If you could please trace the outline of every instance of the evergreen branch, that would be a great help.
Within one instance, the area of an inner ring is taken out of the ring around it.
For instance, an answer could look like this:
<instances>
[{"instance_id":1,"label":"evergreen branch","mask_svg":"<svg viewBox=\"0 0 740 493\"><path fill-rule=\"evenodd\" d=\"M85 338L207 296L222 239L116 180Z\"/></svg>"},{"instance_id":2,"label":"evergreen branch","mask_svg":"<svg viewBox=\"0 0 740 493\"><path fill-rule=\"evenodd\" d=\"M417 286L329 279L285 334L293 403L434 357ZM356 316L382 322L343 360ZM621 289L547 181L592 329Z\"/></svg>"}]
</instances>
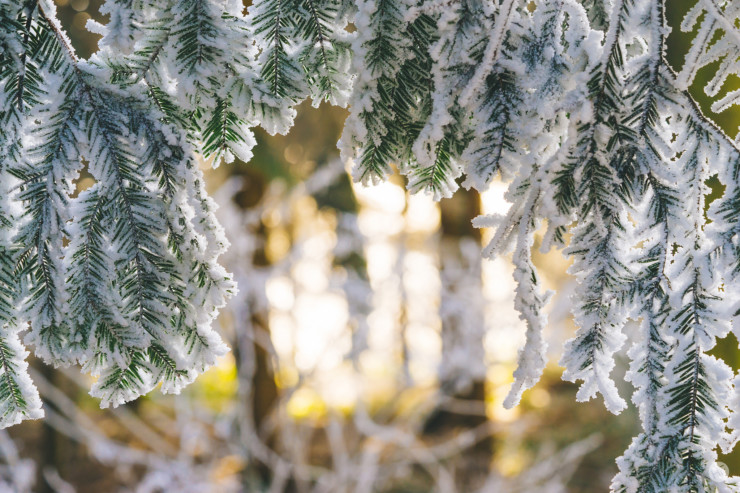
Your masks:
<instances>
[{"instance_id":1,"label":"evergreen branch","mask_svg":"<svg viewBox=\"0 0 740 493\"><path fill-rule=\"evenodd\" d=\"M18 108L21 113L24 109L24 95L27 55L28 55L26 49L29 45L29 40L33 17L33 13L36 7L38 0L29 0L26 7L24 9L24 13L26 17L23 38L23 44L24 50L21 55L20 60L21 70L18 77L17 100Z\"/></svg>"}]
</instances>

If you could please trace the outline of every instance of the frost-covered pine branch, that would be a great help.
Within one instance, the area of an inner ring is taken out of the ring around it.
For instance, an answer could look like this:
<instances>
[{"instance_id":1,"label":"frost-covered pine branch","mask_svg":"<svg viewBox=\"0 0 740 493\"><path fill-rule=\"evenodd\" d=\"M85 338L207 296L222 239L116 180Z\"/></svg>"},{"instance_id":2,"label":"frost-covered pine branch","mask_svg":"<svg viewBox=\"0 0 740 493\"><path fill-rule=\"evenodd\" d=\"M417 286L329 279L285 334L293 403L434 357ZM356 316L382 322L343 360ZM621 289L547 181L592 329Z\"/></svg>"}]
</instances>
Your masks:
<instances>
[{"instance_id":1,"label":"frost-covered pine branch","mask_svg":"<svg viewBox=\"0 0 740 493\"><path fill-rule=\"evenodd\" d=\"M689 51L686 55L683 66L678 76L677 85L683 89L687 89L700 69L718 61L719 67L704 89L708 96L717 96L730 75L740 76L740 7L735 1L701 0L696 2L683 19L679 29L684 32L690 32L698 27L698 31ZM712 111L721 112L740 102L740 89L729 92L712 104Z\"/></svg>"},{"instance_id":2,"label":"frost-covered pine branch","mask_svg":"<svg viewBox=\"0 0 740 493\"><path fill-rule=\"evenodd\" d=\"M14 183L10 196L25 208L17 217L17 233L3 238L14 252L9 270L17 275L10 287L18 289L19 323L32 322L24 342L34 345L37 355L58 366L78 362L99 377L92 391L105 405L126 402L162 383L164 392L176 392L212 363L226 349L209 324L233 287L228 275L214 261L226 243L216 227L192 151L182 130L166 123L139 88L124 91L107 83L94 66L78 59L57 22L53 6L44 2L23 7L26 23L22 25L19 60L26 63L23 71L8 72L16 77L17 111L22 117L21 152L12 153L3 183ZM74 181L83 167L83 158L96 183L75 197ZM26 380L12 403L33 389ZM21 372L24 367L9 357L7 362ZM20 353L20 347L10 339L8 349ZM10 365L4 373L7 381L14 374Z\"/></svg>"},{"instance_id":3,"label":"frost-covered pine branch","mask_svg":"<svg viewBox=\"0 0 740 493\"><path fill-rule=\"evenodd\" d=\"M19 295L18 277L16 273L16 261L21 254L19 246L14 240L17 233L17 221L20 214L19 207L8 197L14 183L10 175L10 168L21 159L21 142L24 124L23 113L28 100L32 100L38 95L34 67L30 65L24 45L29 37L26 28L29 11L12 4L0 3L0 85L0 124L4 130L0 134L0 178L1 195L0 204L0 423L3 427L18 423L24 419L41 417L43 414L38 392L30 380L25 359L29 352L21 345L19 337L25 319L19 317L17 306Z\"/></svg>"},{"instance_id":4,"label":"frost-covered pine branch","mask_svg":"<svg viewBox=\"0 0 740 493\"><path fill-rule=\"evenodd\" d=\"M508 406L535 384L544 366L545 294L530 252L540 228L545 227L542 250L557 247L572 259L578 286L572 301L578 330L564 350L565 379L581 382L578 400L602 395L608 408L617 413L626 406L610 374L628 337L622 330L629 320L640 322L627 353L643 430L623 457L612 488L622 491L738 491L737 483L716 465L716 446L730 450L739 436L735 380L727 366L707 354L740 311L733 294L740 278L738 137L726 135L701 112L688 91L697 71L717 61L719 68L705 89L719 112L739 103L737 91L727 91L725 82L740 72L740 8L735 1L696 0L679 28L698 31L681 68L666 63L666 25L664 0L503 0L257 0L247 10L236 0L107 0L101 10L111 18L106 25L90 22L89 29L102 35L99 51L88 61L76 57L49 0L0 0L0 193L0 426L41 414L37 394L27 375L19 332L39 357L55 365L79 364L99 377L92 392L108 404L126 402L162 383L164 391L178 391L226 350L210 324L235 287L217 260L227 245L205 190L199 159L249 161L255 141L252 127L287 134L302 100L350 107L340 146L344 157L354 161L353 178L368 185L385 179L396 165L411 190L448 198L460 185L484 191L498 177L509 185L507 215L477 218L476 225L495 229L486 256L514 251L517 307L529 327ZM716 175L725 188L723 196L706 206L707 179ZM95 179L87 189L78 189L77 179L84 169Z\"/></svg>"}]
</instances>

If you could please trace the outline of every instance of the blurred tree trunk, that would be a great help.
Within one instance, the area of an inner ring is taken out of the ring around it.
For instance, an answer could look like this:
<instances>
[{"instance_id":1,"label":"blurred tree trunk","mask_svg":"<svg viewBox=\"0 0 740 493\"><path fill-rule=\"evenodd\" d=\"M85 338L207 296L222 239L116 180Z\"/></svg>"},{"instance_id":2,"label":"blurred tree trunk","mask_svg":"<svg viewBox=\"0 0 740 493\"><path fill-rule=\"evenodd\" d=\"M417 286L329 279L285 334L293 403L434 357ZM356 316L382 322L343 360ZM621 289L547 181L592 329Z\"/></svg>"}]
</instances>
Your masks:
<instances>
[{"instance_id":1,"label":"blurred tree trunk","mask_svg":"<svg viewBox=\"0 0 740 493\"><path fill-rule=\"evenodd\" d=\"M240 389L240 395L243 415L241 435L243 440L252 440L256 437L270 449L274 449L277 439L275 432L264 433L265 425L278 400L278 392L270 355L263 345L259 341L269 340L270 331L269 322L269 315L260 291L264 293L264 287L251 287L252 282L259 284L264 280L264 276L257 274L270 266L270 262L265 250L267 239L267 227L260 221L255 230L249 232L252 236L255 243L249 271L254 273L254 278L250 280L250 286L239 286L247 291L241 301L246 305L236 312L249 320L234 320L236 342L233 346L234 355ZM244 188L237 193L234 199L239 207L247 214L260 206L266 190L266 181L260 173L252 168L246 168L246 175L244 179ZM255 471L248 468L245 472L248 476L256 471L262 484L269 484L273 465L261 460ZM249 484L251 478L245 477L245 488ZM248 452L247 457L256 455Z\"/></svg>"},{"instance_id":2,"label":"blurred tree trunk","mask_svg":"<svg viewBox=\"0 0 740 493\"><path fill-rule=\"evenodd\" d=\"M487 422L485 410L486 385L485 380L486 369L483 339L485 331L481 293L482 287L482 275L480 255L480 232L470 224L472 219L480 214L480 198L476 191L458 190L452 199L445 199L440 202L441 214L441 231L439 255L441 284L440 310L442 345L442 360L439 374L440 390L444 397L442 403L430 416L423 427L426 435L439 435L462 432L480 427ZM492 455L492 441L487 437L465 451L460 462L463 466L456 471L456 482L461 491L468 491L481 486L489 472Z\"/></svg>"},{"instance_id":3,"label":"blurred tree trunk","mask_svg":"<svg viewBox=\"0 0 740 493\"><path fill-rule=\"evenodd\" d=\"M48 422L47 420L43 420L42 427L42 436L40 442L43 446L41 449L41 454L37 463L37 479L38 491L41 493L54 493L55 489L48 482L44 476L44 470L51 467L58 469L57 456L59 434ZM52 385L56 385L56 371L52 366L41 363L38 368L48 382ZM47 400L44 405L53 409L53 405Z\"/></svg>"}]
</instances>

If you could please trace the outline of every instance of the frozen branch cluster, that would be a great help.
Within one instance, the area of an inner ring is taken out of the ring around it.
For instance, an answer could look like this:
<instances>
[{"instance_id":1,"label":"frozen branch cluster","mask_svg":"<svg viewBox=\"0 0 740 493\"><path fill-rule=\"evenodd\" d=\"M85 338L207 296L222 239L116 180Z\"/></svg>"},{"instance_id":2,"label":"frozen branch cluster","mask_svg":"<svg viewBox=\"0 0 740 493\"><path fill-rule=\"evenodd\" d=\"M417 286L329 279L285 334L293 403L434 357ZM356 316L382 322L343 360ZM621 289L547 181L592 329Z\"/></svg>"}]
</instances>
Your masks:
<instances>
[{"instance_id":1,"label":"frozen branch cluster","mask_svg":"<svg viewBox=\"0 0 740 493\"><path fill-rule=\"evenodd\" d=\"M256 0L246 12L238 0L108 0L103 7L111 21L88 28L103 35L100 51L87 61L76 57L47 0L0 0L0 345L0 426L41 415L39 397L27 374L21 331L38 356L55 365L79 364L98 377L92 391L105 405L125 403L161 383L164 392L177 392L226 350L210 323L235 287L217 259L227 245L204 190L196 152L214 161L249 160L257 124L272 133L289 131L297 104L306 98L351 107L339 148L355 162L354 179L368 184L384 180L395 163L413 190L448 198L459 185L484 190L498 175L509 185L507 214L479 218L475 225L495 229L485 256L514 251L517 307L529 328L509 406L537 381L545 365L543 293L531 255L536 232L546 223L543 249L564 248L580 285L572 302L579 331L565 346L565 379L580 382L579 401L602 395L609 410L619 412L627 406L610 377L615 355L628 340L622 329L629 319L641 321L641 330L628 352L643 429L622 458L613 486L616 491L739 491L738 482L716 464L716 446L730 450L740 436L736 379L728 366L706 353L733 328L740 278L740 155L737 138L727 136L704 117L686 90L699 69L718 62L719 69L706 87L707 95L719 95L728 77L740 75L740 5L729 0L698 0L679 27L698 32L678 74L665 62L664 0L501 0ZM708 179L716 176L726 188L721 198L707 204ZM738 103L738 91L728 91L713 106L719 112ZM76 181L85 170L95 184L79 192Z\"/></svg>"}]
</instances>

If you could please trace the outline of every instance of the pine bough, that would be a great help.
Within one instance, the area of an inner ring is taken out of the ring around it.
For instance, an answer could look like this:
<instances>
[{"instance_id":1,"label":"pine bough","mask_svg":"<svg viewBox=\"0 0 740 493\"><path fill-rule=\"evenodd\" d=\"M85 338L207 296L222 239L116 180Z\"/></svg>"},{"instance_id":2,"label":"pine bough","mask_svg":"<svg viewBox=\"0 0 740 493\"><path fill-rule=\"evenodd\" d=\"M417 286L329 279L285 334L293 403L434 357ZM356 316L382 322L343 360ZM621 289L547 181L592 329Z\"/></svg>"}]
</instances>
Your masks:
<instances>
[{"instance_id":1,"label":"pine bough","mask_svg":"<svg viewBox=\"0 0 740 493\"><path fill-rule=\"evenodd\" d=\"M26 344L53 365L79 364L97 378L91 393L114 407L160 386L164 392L177 392L226 350L210 323L236 287L217 259L227 245L205 191L196 153L214 162L250 159L255 125L274 133L288 133L301 100L349 106L350 114L339 146L345 158L354 160L354 179L366 184L384 181L394 163L407 178L409 189L448 198L460 184L483 191L498 175L509 184L509 213L477 218L476 226L495 228L484 256L514 251L517 307L529 327L507 406L513 406L538 379L545 365L544 307L550 294L541 290L531 254L535 233L546 223L544 249L564 247L579 283L573 302L578 332L566 345L562 359L565 380L580 381L579 401L602 395L608 409L618 413L627 406L610 377L615 355L628 341L622 329L630 319L641 323L627 355L643 430L620 460L613 491L740 491L740 483L717 464L716 446L730 451L740 436L740 378L707 351L739 324L730 324L740 309L740 139L729 137L704 117L687 91L700 68L719 66L705 91L717 97L728 77L740 75L740 3L729 0L697 0L679 28L697 33L678 73L665 60L666 25L663 0L356 0L257 0L245 11L240 0L107 0L102 9L110 18L105 26L91 21L87 28L102 35L99 51L89 61L77 58L48 0L0 0L0 427L42 415L40 399L26 371ZM722 197L706 205L707 179L716 176L725 187ZM740 102L739 91L725 91L712 108L720 112ZM80 193L76 184L84 170L94 183Z\"/></svg>"}]
</instances>

